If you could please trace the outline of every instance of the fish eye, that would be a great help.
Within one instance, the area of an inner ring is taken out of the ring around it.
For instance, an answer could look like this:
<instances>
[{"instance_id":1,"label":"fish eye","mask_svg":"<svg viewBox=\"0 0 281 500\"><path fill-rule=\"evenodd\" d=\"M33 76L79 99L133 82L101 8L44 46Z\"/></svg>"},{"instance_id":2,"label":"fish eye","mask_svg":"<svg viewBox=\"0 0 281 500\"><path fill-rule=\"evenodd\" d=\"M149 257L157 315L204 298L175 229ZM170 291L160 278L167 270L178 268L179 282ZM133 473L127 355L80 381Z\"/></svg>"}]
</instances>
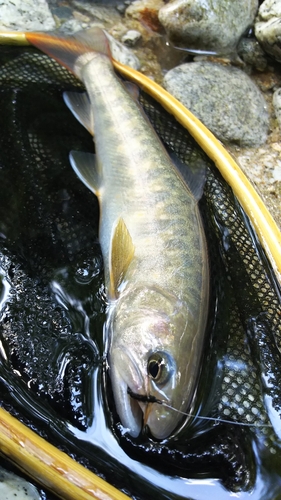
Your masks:
<instances>
[{"instance_id":1,"label":"fish eye","mask_svg":"<svg viewBox=\"0 0 281 500\"><path fill-rule=\"evenodd\" d=\"M147 369L148 375L151 379L159 384L165 384L169 379L174 371L174 364L170 355L167 353L161 351L157 351L150 355L147 365Z\"/></svg>"}]
</instances>

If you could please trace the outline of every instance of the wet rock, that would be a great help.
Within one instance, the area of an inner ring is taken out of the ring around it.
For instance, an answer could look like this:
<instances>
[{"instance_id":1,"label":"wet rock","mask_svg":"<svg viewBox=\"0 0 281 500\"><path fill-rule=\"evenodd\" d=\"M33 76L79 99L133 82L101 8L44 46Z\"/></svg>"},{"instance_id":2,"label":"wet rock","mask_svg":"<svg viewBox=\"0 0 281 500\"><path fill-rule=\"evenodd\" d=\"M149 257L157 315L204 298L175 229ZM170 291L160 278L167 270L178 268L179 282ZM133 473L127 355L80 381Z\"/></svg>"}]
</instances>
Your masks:
<instances>
[{"instance_id":1,"label":"wet rock","mask_svg":"<svg viewBox=\"0 0 281 500\"><path fill-rule=\"evenodd\" d=\"M127 8L126 13L126 17L136 19L140 21L144 25L152 31L156 31L157 32L162 30L162 27L158 19L158 13L160 8L164 6L164 2L161 0L136 0Z\"/></svg>"},{"instance_id":2,"label":"wet rock","mask_svg":"<svg viewBox=\"0 0 281 500\"><path fill-rule=\"evenodd\" d=\"M145 9L149 11L156 11L158 12L160 8L164 6L164 1L162 0L136 0L130 4L127 8L126 12L126 16L136 18L134 19L139 19L142 15L142 14Z\"/></svg>"},{"instance_id":3,"label":"wet rock","mask_svg":"<svg viewBox=\"0 0 281 500\"><path fill-rule=\"evenodd\" d=\"M167 73L164 79L164 87L184 104L191 111L220 139L225 142L232 142L247 146L261 145L266 139L269 123L269 118L264 97L258 88L248 76L240 69L204 61L185 64L173 69Z\"/></svg>"},{"instance_id":4,"label":"wet rock","mask_svg":"<svg viewBox=\"0 0 281 500\"><path fill-rule=\"evenodd\" d=\"M266 52L272 55L277 61L281 62L281 46L280 42L281 36L281 0L265 0L261 5L258 13L257 20L255 26L255 33L256 37Z\"/></svg>"},{"instance_id":5,"label":"wet rock","mask_svg":"<svg viewBox=\"0 0 281 500\"><path fill-rule=\"evenodd\" d=\"M253 22L258 8L258 0L213 0L175 0L165 5L159 12L159 19L166 31L171 41L179 45L195 51L213 52L223 54L231 52L235 47L239 39Z\"/></svg>"},{"instance_id":6,"label":"wet rock","mask_svg":"<svg viewBox=\"0 0 281 500\"><path fill-rule=\"evenodd\" d=\"M126 7L125 3L121 3L116 6L117 11L121 14L124 14L126 10L127 6Z\"/></svg>"},{"instance_id":7,"label":"wet rock","mask_svg":"<svg viewBox=\"0 0 281 500\"><path fill-rule=\"evenodd\" d=\"M84 1L82 2L78 0L73 0L73 4L77 9L79 11L85 15L89 17L91 23L98 23L103 24L106 29L108 29L120 21L120 15L116 9L112 6L99 5L99 3L88 1L90 2Z\"/></svg>"},{"instance_id":8,"label":"wet rock","mask_svg":"<svg viewBox=\"0 0 281 500\"><path fill-rule=\"evenodd\" d=\"M88 25L84 25L79 21L75 19L70 19L68 20L67 20L60 25L59 30L62 34L63 33L68 36L78 31L88 27Z\"/></svg>"},{"instance_id":9,"label":"wet rock","mask_svg":"<svg viewBox=\"0 0 281 500\"><path fill-rule=\"evenodd\" d=\"M281 88L280 88L276 90L273 95L273 105L276 117L280 128L281 128Z\"/></svg>"},{"instance_id":10,"label":"wet rock","mask_svg":"<svg viewBox=\"0 0 281 500\"><path fill-rule=\"evenodd\" d=\"M0 30L5 30L40 31L50 31L55 29L55 21L50 11L46 0L1 0L0 17Z\"/></svg>"},{"instance_id":11,"label":"wet rock","mask_svg":"<svg viewBox=\"0 0 281 500\"><path fill-rule=\"evenodd\" d=\"M5 468L0 467L0 482L1 500L39 500L42 498L37 489L33 485L22 478L11 472L8 472Z\"/></svg>"},{"instance_id":12,"label":"wet rock","mask_svg":"<svg viewBox=\"0 0 281 500\"><path fill-rule=\"evenodd\" d=\"M134 46L141 40L142 36L140 32L136 30L129 30L128 32L124 34L121 40L124 44L130 47L132 47Z\"/></svg>"},{"instance_id":13,"label":"wet rock","mask_svg":"<svg viewBox=\"0 0 281 500\"><path fill-rule=\"evenodd\" d=\"M252 38L242 38L239 43L237 50L238 54L241 58L246 64L255 68L259 71L264 71L267 66L267 59L265 53L256 39Z\"/></svg>"}]
</instances>

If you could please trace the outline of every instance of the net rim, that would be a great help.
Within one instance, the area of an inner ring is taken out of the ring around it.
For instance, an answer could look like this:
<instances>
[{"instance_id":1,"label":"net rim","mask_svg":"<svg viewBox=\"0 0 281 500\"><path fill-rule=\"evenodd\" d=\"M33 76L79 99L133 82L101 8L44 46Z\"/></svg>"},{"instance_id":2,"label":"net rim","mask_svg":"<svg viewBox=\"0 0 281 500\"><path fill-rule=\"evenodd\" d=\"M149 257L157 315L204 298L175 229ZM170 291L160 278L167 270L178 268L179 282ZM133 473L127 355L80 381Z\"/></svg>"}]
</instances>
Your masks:
<instances>
[{"instance_id":1,"label":"net rim","mask_svg":"<svg viewBox=\"0 0 281 500\"><path fill-rule=\"evenodd\" d=\"M42 484L62 498L72 499L81 498L88 500L93 499L124 500L130 498L56 448L9 414L6 410L0 407L0 451L7 456L31 477ZM237 164L224 147L207 128L207 127L176 99L159 85L141 73L114 60L114 67L121 75L139 86L175 118L193 137L198 144L215 164L226 181L232 189L255 229L262 245L266 252L279 283L281 284L281 234L274 220L255 189ZM29 45L24 32L0 32L0 45Z\"/></svg>"}]
</instances>

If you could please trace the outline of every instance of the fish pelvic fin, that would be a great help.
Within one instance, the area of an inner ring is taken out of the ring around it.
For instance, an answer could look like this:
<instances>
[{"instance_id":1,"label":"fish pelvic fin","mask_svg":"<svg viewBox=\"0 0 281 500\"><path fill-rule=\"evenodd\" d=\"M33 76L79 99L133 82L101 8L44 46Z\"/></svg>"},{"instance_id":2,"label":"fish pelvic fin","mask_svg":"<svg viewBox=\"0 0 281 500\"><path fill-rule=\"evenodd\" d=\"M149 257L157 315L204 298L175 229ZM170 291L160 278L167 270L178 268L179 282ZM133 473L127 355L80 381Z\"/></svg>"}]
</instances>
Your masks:
<instances>
[{"instance_id":1,"label":"fish pelvic fin","mask_svg":"<svg viewBox=\"0 0 281 500\"><path fill-rule=\"evenodd\" d=\"M124 278L128 268L134 256L135 250L131 236L122 217L120 217L117 222L113 232L111 243L109 263L110 263L110 288L109 293L112 298L118 298L118 288Z\"/></svg>"},{"instance_id":2,"label":"fish pelvic fin","mask_svg":"<svg viewBox=\"0 0 281 500\"><path fill-rule=\"evenodd\" d=\"M71 165L73 169L81 181L97 196L99 196L99 192L101 185L101 172L95 154L76 151L71 151L69 156Z\"/></svg>"},{"instance_id":3,"label":"fish pelvic fin","mask_svg":"<svg viewBox=\"0 0 281 500\"><path fill-rule=\"evenodd\" d=\"M53 58L80 78L79 65L76 64L79 57L87 54L87 58L86 62L90 60L92 55L97 53L105 55L111 59L111 55L110 51L109 42L104 31L98 27L94 27L87 30L80 31L69 37L61 35L56 35L45 33L36 33L28 32L25 34L28 41L35 46Z\"/></svg>"},{"instance_id":4,"label":"fish pelvic fin","mask_svg":"<svg viewBox=\"0 0 281 500\"><path fill-rule=\"evenodd\" d=\"M64 101L67 106L76 118L93 136L94 134L93 114L91 112L91 105L87 93L69 92L65 91L63 94Z\"/></svg>"}]
</instances>

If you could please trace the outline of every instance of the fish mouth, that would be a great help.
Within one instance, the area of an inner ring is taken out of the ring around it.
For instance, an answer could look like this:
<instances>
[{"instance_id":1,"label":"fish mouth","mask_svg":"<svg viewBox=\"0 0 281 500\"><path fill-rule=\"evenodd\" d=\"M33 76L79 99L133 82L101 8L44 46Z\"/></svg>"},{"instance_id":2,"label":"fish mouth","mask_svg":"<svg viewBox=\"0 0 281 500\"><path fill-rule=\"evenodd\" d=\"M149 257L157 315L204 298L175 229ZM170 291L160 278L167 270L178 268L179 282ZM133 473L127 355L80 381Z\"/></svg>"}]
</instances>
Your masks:
<instances>
[{"instance_id":1,"label":"fish mouth","mask_svg":"<svg viewBox=\"0 0 281 500\"><path fill-rule=\"evenodd\" d=\"M144 389L144 381L140 371L136 362L132 356L126 349L117 347L110 355L110 375L116 409L121 421L122 425L129 434L133 437L137 437L141 432L143 425L143 417L147 403L143 401L144 396L141 395ZM130 397L132 393L137 397Z\"/></svg>"},{"instance_id":2,"label":"fish mouth","mask_svg":"<svg viewBox=\"0 0 281 500\"><path fill-rule=\"evenodd\" d=\"M138 394L139 393L133 393L128 387L127 391L130 397L140 404L143 412L143 426L148 428L152 436L156 439L161 441L169 436L174 430L176 423L173 417L173 411L169 408L165 407L165 402L161 400L156 398L155 396Z\"/></svg>"},{"instance_id":3,"label":"fish mouth","mask_svg":"<svg viewBox=\"0 0 281 500\"><path fill-rule=\"evenodd\" d=\"M120 418L121 423L124 428L124 433L127 432L134 438L138 437L144 427L148 428L154 439L161 440L167 438L173 431L176 425L175 412L165 405L163 400L159 400L155 396L149 395L145 382L137 363L132 354L124 348L119 347L114 349L110 355L110 375L116 410Z\"/></svg>"}]
</instances>

